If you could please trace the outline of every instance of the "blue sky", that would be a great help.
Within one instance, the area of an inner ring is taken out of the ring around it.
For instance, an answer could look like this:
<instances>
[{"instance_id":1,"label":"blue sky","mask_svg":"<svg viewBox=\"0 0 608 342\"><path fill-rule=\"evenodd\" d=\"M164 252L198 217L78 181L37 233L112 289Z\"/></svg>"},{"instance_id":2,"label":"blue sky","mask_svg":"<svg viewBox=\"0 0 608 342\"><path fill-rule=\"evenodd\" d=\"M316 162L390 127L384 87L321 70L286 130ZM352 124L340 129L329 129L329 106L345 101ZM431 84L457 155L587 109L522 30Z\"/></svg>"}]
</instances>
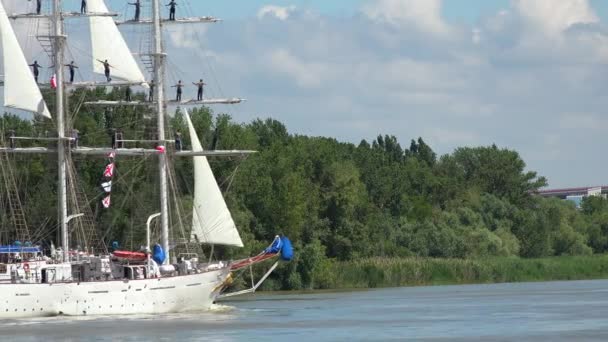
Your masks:
<instances>
[{"instance_id":1,"label":"blue sky","mask_svg":"<svg viewBox=\"0 0 608 342\"><path fill-rule=\"evenodd\" d=\"M551 187L579 186L608 184L607 169L608 95L608 1L599 0L220 0L189 0L178 9L178 16L215 15L226 20L212 25L169 25L165 28L169 58L168 76L171 82L181 79L187 83L205 77L207 96L240 96L249 100L238 106L213 108L219 112L228 112L237 121L248 122L256 118L272 117L284 123L292 133L331 137L355 143L376 138L378 134L394 134L405 147L412 138L423 137L438 154L450 153L457 147L495 145L519 151L530 169L548 178ZM144 27L120 27L134 52L138 52ZM132 9L122 0L108 0L114 11L132 16ZM70 24L71 41L87 38L86 29ZM84 79L89 57L73 55L80 64ZM45 55L26 46L29 59ZM195 89L186 88L184 96L194 96ZM70 7L79 1L69 0ZM87 43L79 43L83 51Z\"/></svg>"},{"instance_id":2,"label":"blue sky","mask_svg":"<svg viewBox=\"0 0 608 342\"><path fill-rule=\"evenodd\" d=\"M223 74L223 88L246 94L252 100L234 112L236 118L246 121L254 117L272 116L286 123L292 132L330 136L357 143L362 138L370 140L380 133L396 135L405 146L411 138L422 136L441 154L450 152L456 147L496 144L519 151L530 169L548 177L551 186L573 186L608 183L605 173L608 163L602 156L606 147L604 133L608 128L607 102L601 90L608 81L608 37L603 23L608 19L608 0L379 0L352 1L294 0L254 1L223 0L198 3L198 10L225 18L226 22L205 31L205 43L212 47L218 72ZM260 9L269 6L288 8L289 16L260 15ZM572 31L591 22L596 23L584 32ZM321 16L306 16L307 11Z\"/></svg>"},{"instance_id":3,"label":"blue sky","mask_svg":"<svg viewBox=\"0 0 608 342\"><path fill-rule=\"evenodd\" d=\"M289 6L293 5L303 8L308 8L316 10L327 15L344 16L352 15L357 12L364 0L278 0L274 1L260 0L223 0L221 1L190 1L191 5L201 13L210 13L228 19L240 18L250 16L255 16L259 8L265 5ZM448 20L456 22L474 22L486 15L497 12L501 9L508 8L510 0L445 0L443 3L443 13ZM603 18L608 18L608 1L602 0L591 0L591 5L596 9L599 16Z\"/></svg>"}]
</instances>

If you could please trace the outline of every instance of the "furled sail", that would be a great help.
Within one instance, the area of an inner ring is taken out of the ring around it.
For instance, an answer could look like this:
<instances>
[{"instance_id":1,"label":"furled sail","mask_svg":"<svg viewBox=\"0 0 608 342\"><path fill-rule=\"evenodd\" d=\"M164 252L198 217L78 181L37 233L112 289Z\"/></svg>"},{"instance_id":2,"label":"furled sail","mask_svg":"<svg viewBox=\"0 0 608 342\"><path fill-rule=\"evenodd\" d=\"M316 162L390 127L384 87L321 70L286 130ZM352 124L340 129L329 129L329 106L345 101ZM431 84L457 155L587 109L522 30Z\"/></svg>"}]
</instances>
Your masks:
<instances>
[{"instance_id":1,"label":"furled sail","mask_svg":"<svg viewBox=\"0 0 608 342\"><path fill-rule=\"evenodd\" d=\"M89 19L91 35L93 63L93 69L95 73L104 74L104 65L101 63L106 60L111 66L111 77L134 83L145 83L145 78L116 25L111 17L95 16L91 16ZM108 9L103 0L88 0L88 11L96 13L109 13Z\"/></svg>"},{"instance_id":2,"label":"furled sail","mask_svg":"<svg viewBox=\"0 0 608 342\"><path fill-rule=\"evenodd\" d=\"M6 11L0 1L0 37L2 46L4 70L4 106L31 112L50 118L51 116L40 91L18 42L14 32L11 26Z\"/></svg>"},{"instance_id":3,"label":"furled sail","mask_svg":"<svg viewBox=\"0 0 608 342\"><path fill-rule=\"evenodd\" d=\"M244 247L235 224L224 200L223 196L214 176L206 157L202 156L194 157L194 179L195 183L194 196L193 215L192 238L204 243ZM193 151L203 151L202 147L188 113L186 112L185 116L189 129Z\"/></svg>"}]
</instances>

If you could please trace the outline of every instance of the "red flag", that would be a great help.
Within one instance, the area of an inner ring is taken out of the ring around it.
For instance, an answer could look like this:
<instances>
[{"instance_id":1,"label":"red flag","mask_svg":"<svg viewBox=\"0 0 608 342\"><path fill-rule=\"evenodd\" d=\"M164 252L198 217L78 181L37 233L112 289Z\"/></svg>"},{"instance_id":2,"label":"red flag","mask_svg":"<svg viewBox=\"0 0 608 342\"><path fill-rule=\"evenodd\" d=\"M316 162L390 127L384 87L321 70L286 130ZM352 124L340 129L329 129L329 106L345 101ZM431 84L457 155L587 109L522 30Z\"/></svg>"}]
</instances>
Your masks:
<instances>
[{"instance_id":1,"label":"red flag","mask_svg":"<svg viewBox=\"0 0 608 342\"><path fill-rule=\"evenodd\" d=\"M102 202L103 207L106 208L106 209L110 207L111 201L111 196L109 195L103 199Z\"/></svg>"},{"instance_id":2,"label":"red flag","mask_svg":"<svg viewBox=\"0 0 608 342\"><path fill-rule=\"evenodd\" d=\"M108 178L112 178L113 176L115 164L113 163L111 163L107 165L104 171L103 176Z\"/></svg>"},{"instance_id":3,"label":"red flag","mask_svg":"<svg viewBox=\"0 0 608 342\"><path fill-rule=\"evenodd\" d=\"M163 146L157 146L156 149L159 153L165 153L165 147Z\"/></svg>"},{"instance_id":4,"label":"red flag","mask_svg":"<svg viewBox=\"0 0 608 342\"><path fill-rule=\"evenodd\" d=\"M56 75L54 73L50 80L50 84L52 89L56 89L57 87Z\"/></svg>"}]
</instances>

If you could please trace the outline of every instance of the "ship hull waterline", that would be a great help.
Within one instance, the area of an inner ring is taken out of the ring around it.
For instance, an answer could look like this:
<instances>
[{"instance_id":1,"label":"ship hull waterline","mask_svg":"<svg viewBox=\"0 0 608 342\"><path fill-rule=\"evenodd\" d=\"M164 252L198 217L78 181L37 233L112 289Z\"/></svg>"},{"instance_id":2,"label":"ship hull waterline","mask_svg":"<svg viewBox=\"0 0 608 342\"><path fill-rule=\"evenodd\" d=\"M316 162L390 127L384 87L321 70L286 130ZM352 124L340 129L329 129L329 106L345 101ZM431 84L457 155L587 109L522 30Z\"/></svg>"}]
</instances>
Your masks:
<instances>
[{"instance_id":1,"label":"ship hull waterline","mask_svg":"<svg viewBox=\"0 0 608 342\"><path fill-rule=\"evenodd\" d=\"M227 267L222 269L195 274L172 277L135 280L120 280L39 284L0 284L0 319L13 318L24 318L63 315L71 316L102 315L156 314L201 311L209 310L221 291L222 286L230 274L230 269Z\"/></svg>"}]
</instances>

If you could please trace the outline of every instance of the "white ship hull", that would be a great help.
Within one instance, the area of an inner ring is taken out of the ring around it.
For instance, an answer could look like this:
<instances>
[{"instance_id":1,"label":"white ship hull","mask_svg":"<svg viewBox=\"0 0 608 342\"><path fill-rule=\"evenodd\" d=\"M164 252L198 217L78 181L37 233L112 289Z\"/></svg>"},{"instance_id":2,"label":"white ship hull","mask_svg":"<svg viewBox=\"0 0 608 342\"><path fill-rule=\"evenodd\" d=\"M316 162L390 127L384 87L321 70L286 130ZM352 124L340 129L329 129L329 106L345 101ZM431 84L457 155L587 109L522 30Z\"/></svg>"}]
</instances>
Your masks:
<instances>
[{"instance_id":1,"label":"white ship hull","mask_svg":"<svg viewBox=\"0 0 608 342\"><path fill-rule=\"evenodd\" d=\"M18 318L61 315L113 315L146 314L200 311L209 309L221 290L220 288L230 273L229 267L223 269L196 274L164 278L158 278L138 280L128 280L40 284L0 284L0 318Z\"/></svg>"}]
</instances>

